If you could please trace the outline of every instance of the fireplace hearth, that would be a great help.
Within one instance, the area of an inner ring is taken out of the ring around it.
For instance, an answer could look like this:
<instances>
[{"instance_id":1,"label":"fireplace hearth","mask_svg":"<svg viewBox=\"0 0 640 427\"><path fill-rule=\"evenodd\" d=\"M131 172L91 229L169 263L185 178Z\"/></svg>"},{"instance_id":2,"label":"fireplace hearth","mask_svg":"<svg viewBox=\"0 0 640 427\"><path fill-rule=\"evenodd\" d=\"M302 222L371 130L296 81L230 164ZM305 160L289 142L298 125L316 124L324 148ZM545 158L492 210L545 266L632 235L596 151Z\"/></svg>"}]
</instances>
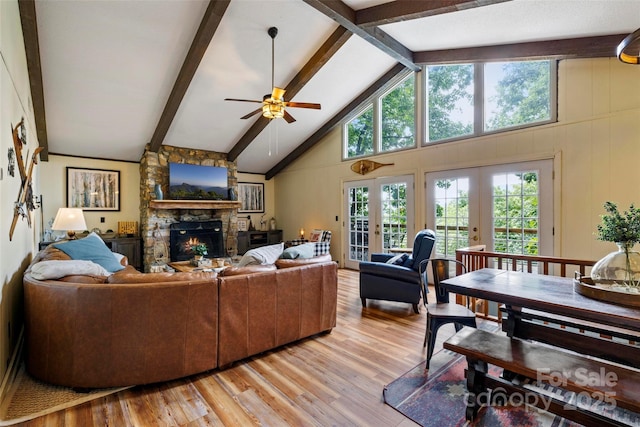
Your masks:
<instances>
[{"instance_id":1,"label":"fireplace hearth","mask_svg":"<svg viewBox=\"0 0 640 427\"><path fill-rule=\"evenodd\" d=\"M183 261L192 259L194 255L190 247L194 244L203 243L207 245L208 251L207 258L217 258L226 256L224 244L222 221L218 220L212 220L208 221L186 221L175 223L170 225L170 255L171 261Z\"/></svg>"}]
</instances>

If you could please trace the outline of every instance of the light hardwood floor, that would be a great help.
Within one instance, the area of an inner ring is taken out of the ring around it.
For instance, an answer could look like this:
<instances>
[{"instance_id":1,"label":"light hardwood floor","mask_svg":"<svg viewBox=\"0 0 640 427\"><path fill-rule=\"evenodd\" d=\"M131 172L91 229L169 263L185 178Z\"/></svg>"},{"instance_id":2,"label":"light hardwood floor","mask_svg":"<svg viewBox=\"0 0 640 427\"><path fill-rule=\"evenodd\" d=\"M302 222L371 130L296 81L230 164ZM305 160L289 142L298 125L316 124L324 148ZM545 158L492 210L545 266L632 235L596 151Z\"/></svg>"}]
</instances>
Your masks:
<instances>
[{"instance_id":1,"label":"light hardwood floor","mask_svg":"<svg viewBox=\"0 0 640 427\"><path fill-rule=\"evenodd\" d=\"M410 304L370 300L365 310L360 303L357 272L340 269L338 275L338 300L337 325L332 332L303 340L236 363L232 368L214 371L160 384L136 387L89 403L33 420L24 426L162 426L205 425L246 426L250 425L281 426L330 426L416 426L412 421L382 402L383 387L425 359L425 350L422 346L426 319L424 306L419 314L414 314ZM440 329L438 345L454 332L453 327Z\"/></svg>"}]
</instances>

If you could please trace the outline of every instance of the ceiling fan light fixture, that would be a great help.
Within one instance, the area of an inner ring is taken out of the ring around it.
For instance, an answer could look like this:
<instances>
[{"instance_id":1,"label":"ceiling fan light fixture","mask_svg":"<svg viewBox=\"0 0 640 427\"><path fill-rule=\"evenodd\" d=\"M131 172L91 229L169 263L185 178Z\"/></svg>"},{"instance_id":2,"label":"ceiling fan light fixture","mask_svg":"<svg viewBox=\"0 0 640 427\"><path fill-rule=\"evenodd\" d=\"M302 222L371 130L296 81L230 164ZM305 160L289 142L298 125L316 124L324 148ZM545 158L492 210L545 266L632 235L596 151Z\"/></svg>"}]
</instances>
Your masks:
<instances>
[{"instance_id":1,"label":"ceiling fan light fixture","mask_svg":"<svg viewBox=\"0 0 640 427\"><path fill-rule=\"evenodd\" d=\"M284 115L284 106L280 104L265 103L262 108L262 112L264 117L271 119L282 118Z\"/></svg>"},{"instance_id":2,"label":"ceiling fan light fixture","mask_svg":"<svg viewBox=\"0 0 640 427\"><path fill-rule=\"evenodd\" d=\"M636 65L640 64L640 29L638 29L623 39L621 43L617 46L617 56L620 61L627 64L632 64Z\"/></svg>"}]
</instances>

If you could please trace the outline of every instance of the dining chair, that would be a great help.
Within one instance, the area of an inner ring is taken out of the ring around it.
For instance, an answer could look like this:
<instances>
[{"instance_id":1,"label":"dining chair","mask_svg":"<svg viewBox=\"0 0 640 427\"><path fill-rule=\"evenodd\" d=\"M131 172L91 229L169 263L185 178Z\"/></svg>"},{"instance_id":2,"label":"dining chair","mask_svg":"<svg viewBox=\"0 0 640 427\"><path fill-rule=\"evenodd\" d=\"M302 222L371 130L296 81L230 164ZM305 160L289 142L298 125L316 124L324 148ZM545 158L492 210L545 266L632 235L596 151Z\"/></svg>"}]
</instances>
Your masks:
<instances>
[{"instance_id":1,"label":"dining chair","mask_svg":"<svg viewBox=\"0 0 640 427\"><path fill-rule=\"evenodd\" d=\"M449 302L449 292L441 285L441 281L450 278L450 262L461 266L463 273L466 273L466 267L462 262L452 259L442 258L424 259L420 264L420 274L422 285L423 298L427 311L427 315L425 336L423 347L428 345L427 350L426 368L428 369L435 345L438 329L442 326L449 323L453 323L457 333L464 326L477 327L476 322L476 315L469 307L470 301L467 297L467 306ZM427 304L428 285L427 281L426 266L431 261L433 274L434 288L436 295L436 303Z\"/></svg>"}]
</instances>

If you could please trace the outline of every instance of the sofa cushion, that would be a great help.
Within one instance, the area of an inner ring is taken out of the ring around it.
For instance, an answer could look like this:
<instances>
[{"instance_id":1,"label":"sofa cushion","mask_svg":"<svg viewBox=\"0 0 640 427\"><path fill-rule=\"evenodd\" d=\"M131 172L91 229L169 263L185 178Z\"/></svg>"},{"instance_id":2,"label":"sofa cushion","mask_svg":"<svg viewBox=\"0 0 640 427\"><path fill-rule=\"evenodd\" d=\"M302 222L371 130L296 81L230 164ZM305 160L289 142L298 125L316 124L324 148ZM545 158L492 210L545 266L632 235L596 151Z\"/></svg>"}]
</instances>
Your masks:
<instances>
[{"instance_id":1,"label":"sofa cushion","mask_svg":"<svg viewBox=\"0 0 640 427\"><path fill-rule=\"evenodd\" d=\"M310 258L314 256L315 243L306 243L299 245L290 247L284 250L280 258L287 259Z\"/></svg>"},{"instance_id":2,"label":"sofa cushion","mask_svg":"<svg viewBox=\"0 0 640 427\"><path fill-rule=\"evenodd\" d=\"M73 274L69 275L55 279L62 282L74 283L89 284L102 284L107 283L108 276L94 275L77 275Z\"/></svg>"},{"instance_id":3,"label":"sofa cushion","mask_svg":"<svg viewBox=\"0 0 640 427\"><path fill-rule=\"evenodd\" d=\"M65 276L76 275L108 276L110 273L100 265L91 261L83 260L49 260L39 262L32 266L30 273L32 277L38 280L57 279Z\"/></svg>"},{"instance_id":4,"label":"sofa cushion","mask_svg":"<svg viewBox=\"0 0 640 427\"><path fill-rule=\"evenodd\" d=\"M92 233L86 237L81 239L67 241L52 244L75 260L83 260L92 261L100 265L110 272L116 272L124 268L99 236L94 233Z\"/></svg>"},{"instance_id":5,"label":"sofa cushion","mask_svg":"<svg viewBox=\"0 0 640 427\"><path fill-rule=\"evenodd\" d=\"M252 249L246 252L242 257L238 264L238 267L255 264L273 264L280 256L283 252L284 246L283 242L277 244L264 246Z\"/></svg>"},{"instance_id":6,"label":"sofa cushion","mask_svg":"<svg viewBox=\"0 0 640 427\"><path fill-rule=\"evenodd\" d=\"M127 284L150 283L172 282L185 281L210 281L217 278L217 273L213 271L208 272L170 272L148 273L129 273L113 274L108 278L107 282L111 284Z\"/></svg>"},{"instance_id":7,"label":"sofa cushion","mask_svg":"<svg viewBox=\"0 0 640 427\"><path fill-rule=\"evenodd\" d=\"M328 262L332 261L331 254L324 254L326 255L315 256L311 258L285 259L281 258L281 259L276 260L275 264L278 269L294 267L302 265L309 264Z\"/></svg>"},{"instance_id":8,"label":"sofa cushion","mask_svg":"<svg viewBox=\"0 0 640 427\"><path fill-rule=\"evenodd\" d=\"M272 271L277 269L274 264L264 264L264 265L253 264L240 267L234 266L228 267L222 270L219 275L224 277L263 272Z\"/></svg>"}]
</instances>

